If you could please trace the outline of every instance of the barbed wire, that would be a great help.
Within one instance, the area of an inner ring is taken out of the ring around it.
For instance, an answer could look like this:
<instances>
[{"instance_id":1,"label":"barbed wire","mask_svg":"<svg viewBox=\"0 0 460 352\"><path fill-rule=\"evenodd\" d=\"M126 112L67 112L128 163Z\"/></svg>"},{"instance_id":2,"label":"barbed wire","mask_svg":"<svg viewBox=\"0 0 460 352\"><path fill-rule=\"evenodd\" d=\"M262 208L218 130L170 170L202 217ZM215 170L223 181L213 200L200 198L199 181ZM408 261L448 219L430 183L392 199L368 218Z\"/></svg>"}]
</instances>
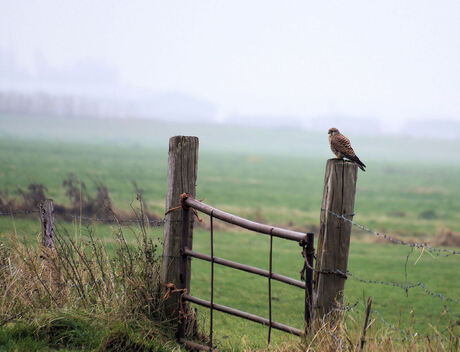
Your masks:
<instances>
[{"instance_id":1,"label":"barbed wire","mask_svg":"<svg viewBox=\"0 0 460 352\"><path fill-rule=\"evenodd\" d=\"M440 293L430 290L424 282L408 283L407 266L410 254L413 252L414 248L426 250L437 256L447 256L460 254L460 251L432 247L425 243L417 243L407 242L373 230L350 219L346 218L349 214L340 215L327 209L321 209L336 217L378 237L382 237L393 243L410 247L411 251L407 254L404 266L404 282L376 280L365 279L347 270L333 269L319 269L310 268L317 272L324 274L334 274L346 279L350 277L362 283L382 285L396 287L404 290L407 297L409 289L420 287L427 295L460 305L460 299L449 297ZM152 226L162 226L167 222L181 222L181 220L153 219L118 219L115 217L105 218L75 215L70 215L71 218L92 222L97 222L119 224L132 224L136 223L141 224L148 224ZM6 212L0 212L0 216L4 216L25 215L33 213L40 213L38 209L23 209ZM371 313L375 314L383 323L392 329L407 335L407 332L386 321L380 312L371 308ZM352 305L348 304L341 307L337 307L323 317L323 323L326 324L327 315L339 311L351 311L358 305L359 299ZM328 330L328 332L333 338L338 346L341 350L346 349L341 338L336 336ZM65 216L65 214L55 214L59 216Z\"/></svg>"},{"instance_id":2,"label":"barbed wire","mask_svg":"<svg viewBox=\"0 0 460 352\"><path fill-rule=\"evenodd\" d=\"M345 272L347 273L341 272L342 276L345 274L360 282L368 284L376 284L397 287L403 289L407 293L409 289L420 287L424 290L426 294L430 295L430 296L439 298L445 301L451 302L460 305L460 300L446 296L440 293L435 292L428 289L424 283L419 282L412 284L403 283L390 281L372 280L364 279L348 271Z\"/></svg>"},{"instance_id":3,"label":"barbed wire","mask_svg":"<svg viewBox=\"0 0 460 352\"><path fill-rule=\"evenodd\" d=\"M330 315L337 312L341 313L346 312L351 312L359 303L359 298L357 298L355 302L356 303L350 304L348 303L341 306L338 306L334 308L327 313L322 316L322 322L326 332L332 337L336 344L336 346L340 348L340 350L349 350L344 346L343 342L343 338L336 336L331 330L333 329L327 328L327 325L326 318Z\"/></svg>"},{"instance_id":4,"label":"barbed wire","mask_svg":"<svg viewBox=\"0 0 460 352\"><path fill-rule=\"evenodd\" d=\"M95 217L74 215L70 215L70 216L71 218L94 222L113 223L125 224L126 223L144 223L144 224L148 223L152 226L162 226L166 222L181 222L181 220L166 220L165 218L161 219L118 219L114 217L110 218L101 218ZM0 212L0 216L5 216L26 215L34 213L40 213L40 209L29 210L31 209L26 209L22 210L15 210L7 212ZM61 216L65 217L69 215L56 213L55 212L54 216Z\"/></svg>"},{"instance_id":5,"label":"barbed wire","mask_svg":"<svg viewBox=\"0 0 460 352\"><path fill-rule=\"evenodd\" d=\"M394 325L385 320L381 313L378 310L372 309L370 310L371 314L373 314L375 313L382 323L387 326L393 330L403 333L405 333L402 329L398 328Z\"/></svg>"},{"instance_id":6,"label":"barbed wire","mask_svg":"<svg viewBox=\"0 0 460 352\"><path fill-rule=\"evenodd\" d=\"M38 213L41 211L37 209L32 210L28 210L24 209L26 210L17 210L6 212L0 212L0 216L9 216L20 215L24 215L34 213Z\"/></svg>"},{"instance_id":7,"label":"barbed wire","mask_svg":"<svg viewBox=\"0 0 460 352\"><path fill-rule=\"evenodd\" d=\"M121 224L128 223L140 223L149 224L152 226L162 226L167 222L179 222L182 220L167 220L163 218L164 219L151 219L153 220L148 219L142 220L144 219L118 219L113 217L111 218L105 218L91 217L75 215L71 215L72 218L77 219L94 222L113 223L117 223Z\"/></svg>"},{"instance_id":8,"label":"barbed wire","mask_svg":"<svg viewBox=\"0 0 460 352\"><path fill-rule=\"evenodd\" d=\"M325 317L333 312L339 311L344 312L349 312L354 311L359 302L359 298L357 298L355 303L353 305L347 304L341 307L337 307L332 310L328 313L324 315L322 319L324 325L325 323ZM370 313L376 313L376 314L383 323L390 328L406 336L406 332L396 327L392 324L387 322L383 317L379 311L372 309L371 308ZM331 329L326 329L327 333L335 340L338 346L341 350L345 349L348 350L343 344L343 339L338 337L329 330ZM371 323L367 326L369 327L372 323Z\"/></svg>"},{"instance_id":9,"label":"barbed wire","mask_svg":"<svg viewBox=\"0 0 460 352\"><path fill-rule=\"evenodd\" d=\"M445 327L444 329L434 334L422 333L418 331L410 331L402 329L387 321L379 311L371 308L371 313L376 315L378 318L384 325L393 330L396 331L402 335L401 339L394 338L394 340L405 341L409 339L409 337L418 337L416 336L432 339L449 339L444 334L448 329L449 331L450 326Z\"/></svg>"},{"instance_id":10,"label":"barbed wire","mask_svg":"<svg viewBox=\"0 0 460 352\"><path fill-rule=\"evenodd\" d=\"M409 331L402 329L387 321L379 311L375 309L371 309L370 312L371 314L375 314L380 321L386 326L402 335L402 339L393 339L401 341L406 341L410 336L413 337L419 336L427 337L431 339L446 339L446 336L442 335L449 329L449 325L441 331L435 334L423 334L419 332L415 331ZM325 325L325 318L334 312L347 312L355 311L355 309L357 307L360 300L357 298L355 304L346 304L340 307L335 308L323 316L322 320ZM328 334L333 337L337 344L341 349L346 349L342 342L343 340L328 329L327 330ZM358 313L361 310L356 310ZM367 326L369 327L372 322Z\"/></svg>"},{"instance_id":11,"label":"barbed wire","mask_svg":"<svg viewBox=\"0 0 460 352\"><path fill-rule=\"evenodd\" d=\"M405 283L391 281L375 280L364 279L355 274L352 273L348 270L344 271L339 269L319 269L312 268L307 262L307 267L315 272L322 274L333 274L345 279L349 277L362 283L369 284L376 284L395 287L403 289L408 297L408 291L413 288L420 287L425 291L425 293L433 297L436 297L449 302L455 303L460 305L460 299L452 298L436 292L432 291L423 283L419 282L412 284L407 284L407 264L410 253L406 256L405 269Z\"/></svg>"},{"instance_id":12,"label":"barbed wire","mask_svg":"<svg viewBox=\"0 0 460 352\"><path fill-rule=\"evenodd\" d=\"M407 246L420 249L424 249L437 256L441 256L460 255L460 251L453 250L442 248L432 247L425 243L417 243L404 241L400 239L396 238L390 236L385 233L381 233L373 230L350 219L346 218L346 216L355 215L353 214L346 214L340 215L330 210L322 208L321 211L326 211L330 214L340 219L350 223L354 226L362 230L372 234L378 237L381 237L393 243Z\"/></svg>"},{"instance_id":13,"label":"barbed wire","mask_svg":"<svg viewBox=\"0 0 460 352\"><path fill-rule=\"evenodd\" d=\"M327 327L327 325L326 318L330 315L336 312L341 310L340 308L336 308L331 310L327 313L322 316L322 321L324 329L328 334L332 337L336 344L336 346L340 348L339 350L341 351L346 350L346 348L343 343L343 338L337 336L331 331L332 329Z\"/></svg>"},{"instance_id":14,"label":"barbed wire","mask_svg":"<svg viewBox=\"0 0 460 352\"><path fill-rule=\"evenodd\" d=\"M122 224L129 223L142 223L157 226L163 226L166 222L173 223L182 222L182 220L169 220L165 218L159 219L141 219L143 218L135 219L119 219L113 216L109 218L103 218L91 216L71 215L59 213L55 212L54 215L61 217L71 217L71 218L94 222L113 223L118 223ZM34 213L40 213L40 209L19 209L6 212L0 211L0 216L5 216L26 215Z\"/></svg>"},{"instance_id":15,"label":"barbed wire","mask_svg":"<svg viewBox=\"0 0 460 352\"><path fill-rule=\"evenodd\" d=\"M112 223L115 224L130 224L134 223L143 224L141 223L147 224L147 223L151 226L163 226L166 222L173 223L179 223L183 220L169 220L165 218L161 219L119 219L115 217L106 218L94 217L90 216L70 215L66 214L54 213L55 216L64 217L70 217L74 219L79 219L90 222ZM18 210L7 212L0 212L0 216L4 216L25 215L33 213L40 213L40 210L36 209L37 210Z\"/></svg>"},{"instance_id":16,"label":"barbed wire","mask_svg":"<svg viewBox=\"0 0 460 352\"><path fill-rule=\"evenodd\" d=\"M347 270L345 271L338 269L319 269L310 268L317 272L324 274L334 274L346 279L350 277L362 283L383 285L401 288L408 294L409 289L419 287L423 289L425 293L433 297L439 298L445 301L455 303L460 305L459 299L449 297L437 292L430 290L423 282L419 282L412 284L407 284L407 262L412 251L407 254L404 267L405 279L404 283L392 281L372 280L362 278L354 274ZM441 255L446 256L454 254L460 254L460 251L456 251L440 248L431 247L424 243L412 243L403 241L370 229L347 218L343 215L341 215L326 209L322 209L333 215L358 227L363 230L387 239L394 243L408 246L412 248L420 248L425 249L437 255ZM114 223L118 224L147 223L152 226L162 226L167 222L181 222L181 220L153 219L129 219L103 218L75 215L71 215L72 218L93 222ZM7 212L0 212L0 216L4 216L23 215L33 213L40 213L39 209L24 209ZM448 252L448 254L440 254L440 252Z\"/></svg>"}]
</instances>

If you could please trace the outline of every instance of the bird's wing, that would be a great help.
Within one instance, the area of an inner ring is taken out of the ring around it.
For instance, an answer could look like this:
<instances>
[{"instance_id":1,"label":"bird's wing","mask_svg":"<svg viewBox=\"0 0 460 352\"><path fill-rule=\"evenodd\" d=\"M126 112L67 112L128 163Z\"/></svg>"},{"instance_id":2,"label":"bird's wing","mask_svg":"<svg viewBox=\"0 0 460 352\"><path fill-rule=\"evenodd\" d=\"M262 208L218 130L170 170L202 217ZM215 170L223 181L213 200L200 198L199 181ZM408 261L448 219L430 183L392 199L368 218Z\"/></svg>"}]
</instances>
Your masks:
<instances>
[{"instance_id":1,"label":"bird's wing","mask_svg":"<svg viewBox=\"0 0 460 352\"><path fill-rule=\"evenodd\" d=\"M335 149L342 153L346 156L355 156L355 153L352 147L348 138L341 134L337 134L339 135L335 135L331 142L332 142Z\"/></svg>"}]
</instances>

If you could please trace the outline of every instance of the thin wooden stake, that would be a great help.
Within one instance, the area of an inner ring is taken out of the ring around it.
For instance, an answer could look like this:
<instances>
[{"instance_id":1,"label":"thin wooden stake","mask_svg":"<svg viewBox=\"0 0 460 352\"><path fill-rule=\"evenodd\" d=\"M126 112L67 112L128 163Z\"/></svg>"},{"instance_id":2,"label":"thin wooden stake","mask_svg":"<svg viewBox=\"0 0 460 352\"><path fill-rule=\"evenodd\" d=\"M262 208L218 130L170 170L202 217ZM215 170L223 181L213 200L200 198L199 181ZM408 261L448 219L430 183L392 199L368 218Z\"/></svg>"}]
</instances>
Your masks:
<instances>
[{"instance_id":1,"label":"thin wooden stake","mask_svg":"<svg viewBox=\"0 0 460 352\"><path fill-rule=\"evenodd\" d=\"M371 307L372 302L372 298L370 296L367 301L367 303L365 313L365 317L362 330L360 342L360 347L359 351L362 351L364 347L365 342L366 330L367 332L369 318Z\"/></svg>"},{"instance_id":2,"label":"thin wooden stake","mask_svg":"<svg viewBox=\"0 0 460 352\"><path fill-rule=\"evenodd\" d=\"M53 201L50 199L45 199L40 205L40 210L42 229L42 243L44 247L51 248L55 248L54 237L55 239L54 224L54 210Z\"/></svg>"}]
</instances>

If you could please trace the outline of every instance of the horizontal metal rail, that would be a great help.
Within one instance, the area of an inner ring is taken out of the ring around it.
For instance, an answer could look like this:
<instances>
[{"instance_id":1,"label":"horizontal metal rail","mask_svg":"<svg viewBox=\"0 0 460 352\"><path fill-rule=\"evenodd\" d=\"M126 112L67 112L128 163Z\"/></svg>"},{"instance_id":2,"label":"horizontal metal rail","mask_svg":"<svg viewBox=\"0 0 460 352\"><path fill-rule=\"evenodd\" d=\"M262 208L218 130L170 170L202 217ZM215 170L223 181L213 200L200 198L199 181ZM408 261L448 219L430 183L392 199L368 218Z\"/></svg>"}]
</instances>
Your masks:
<instances>
[{"instance_id":1,"label":"horizontal metal rail","mask_svg":"<svg viewBox=\"0 0 460 352\"><path fill-rule=\"evenodd\" d=\"M217 257L214 257L214 262L221 265L252 273L269 278L268 277L270 276L269 271L255 267L249 266L221 258ZM271 278L278 281L282 282L301 288L305 289L305 282L293 279L289 277L274 273L272 273ZM192 257L210 262L211 262L211 256L201 253L193 251L185 247L184 254Z\"/></svg>"},{"instance_id":2,"label":"horizontal metal rail","mask_svg":"<svg viewBox=\"0 0 460 352\"><path fill-rule=\"evenodd\" d=\"M259 316L242 311L222 305L217 304L213 303L213 309L232 315L240 317L263 325L269 326L270 324L269 320ZM293 334L299 336L304 336L304 331L293 327L276 322L271 321L271 326L276 329ZM192 296L188 294L185 294L181 297L185 300L202 306L210 308L211 306L211 302Z\"/></svg>"},{"instance_id":3,"label":"horizontal metal rail","mask_svg":"<svg viewBox=\"0 0 460 352\"><path fill-rule=\"evenodd\" d=\"M269 235L272 234L273 236L295 241L299 242L306 241L306 234L299 232L293 231L272 226L251 221L229 213L223 211L196 200L189 196L183 200L186 206L193 208L207 214L219 219L232 224L257 232Z\"/></svg>"}]
</instances>

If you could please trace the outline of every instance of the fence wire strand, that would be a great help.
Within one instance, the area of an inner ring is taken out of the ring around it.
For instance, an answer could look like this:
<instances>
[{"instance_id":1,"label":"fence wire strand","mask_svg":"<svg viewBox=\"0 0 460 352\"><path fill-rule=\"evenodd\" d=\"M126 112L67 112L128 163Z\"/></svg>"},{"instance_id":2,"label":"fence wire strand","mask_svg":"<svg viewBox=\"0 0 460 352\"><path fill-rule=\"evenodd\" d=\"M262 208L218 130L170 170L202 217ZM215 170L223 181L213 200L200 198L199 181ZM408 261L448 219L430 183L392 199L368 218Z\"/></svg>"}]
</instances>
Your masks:
<instances>
[{"instance_id":1,"label":"fence wire strand","mask_svg":"<svg viewBox=\"0 0 460 352\"><path fill-rule=\"evenodd\" d=\"M120 224L145 223L143 224L148 223L152 226L161 226L165 224L167 222L181 222L181 220L174 220L158 219L160 220L155 219L151 220L135 219L124 219L106 218L88 217L75 215L71 215L71 217L75 219L79 219L92 222L115 223Z\"/></svg>"},{"instance_id":2,"label":"fence wire strand","mask_svg":"<svg viewBox=\"0 0 460 352\"><path fill-rule=\"evenodd\" d=\"M346 217L355 214L345 214L341 215L327 209L320 209L326 211L337 218L347 222L364 231L385 239L395 244L407 246L411 248L405 259L404 268L404 282L389 281L365 279L347 270L345 271L337 269L322 269L320 270L309 267L311 269L322 274L333 274L346 279L350 277L355 280L365 284L371 284L395 287L404 290L407 297L410 289L419 287L429 296L460 305L460 299L449 297L443 294L430 290L425 283L421 282L413 283L408 283L408 274L407 269L409 258L414 249L426 250L435 255L446 257L452 255L459 255L460 251L433 247L425 243L416 243L404 241L386 234L375 231ZM118 219L114 217L110 218L104 218L75 215L70 216L74 219L79 219L90 222L112 223L123 224L148 223L152 226L162 226L167 222L181 222L181 220L155 219L150 220L138 219ZM0 216L5 216L26 215L40 212L39 209L13 209L6 212L0 212ZM385 320L379 311L372 309L370 313L373 313L386 325L392 329L403 333L405 332ZM350 311L355 308L358 302L353 305L348 305L337 308L330 312L345 311ZM343 341L339 338L331 333L338 345L339 349L344 349ZM326 316L323 316L323 323L325 323Z\"/></svg>"},{"instance_id":3,"label":"fence wire strand","mask_svg":"<svg viewBox=\"0 0 460 352\"><path fill-rule=\"evenodd\" d=\"M341 215L334 212L330 210L322 208L321 211L326 211L330 214L344 221L348 222L354 226L362 230L372 234L378 237L381 237L395 244L403 245L415 248L422 249L426 250L433 254L437 256L441 256L460 255L460 251L453 250L442 248L432 247L425 243L416 243L404 241L390 236L385 233L381 233L373 230L352 220L347 218L346 216L355 215L353 214L345 214Z\"/></svg>"},{"instance_id":4,"label":"fence wire strand","mask_svg":"<svg viewBox=\"0 0 460 352\"><path fill-rule=\"evenodd\" d=\"M41 211L37 209L33 209L35 210L14 210L7 212L0 212L0 216L8 216L21 215L25 215L33 213L38 213Z\"/></svg>"},{"instance_id":5,"label":"fence wire strand","mask_svg":"<svg viewBox=\"0 0 460 352\"><path fill-rule=\"evenodd\" d=\"M368 284L376 284L396 287L403 289L407 293L409 289L420 287L423 289L426 294L440 299L460 305L460 300L446 296L440 293L435 292L428 289L424 283L419 282L412 284L401 283L399 282L388 281L372 280L364 279L358 276L347 271L346 274L350 277L360 282Z\"/></svg>"},{"instance_id":6,"label":"fence wire strand","mask_svg":"<svg viewBox=\"0 0 460 352\"><path fill-rule=\"evenodd\" d=\"M450 327L449 325L441 331L434 334L423 334L419 332L415 331L410 331L404 330L387 321L379 311L375 309L371 309L370 313L375 315L386 327L397 332L402 336L400 339L396 338L392 338L395 340L405 342L411 337L421 337L433 339L447 339L449 338L443 335ZM336 312L350 312L354 311L359 313L361 311L356 309L360 301L358 297L354 304L345 304L341 306L335 308L326 314L322 318L323 326L326 327L327 325L326 318L330 315ZM338 336L331 331L331 329L326 329L326 331L333 339L336 343L336 347L340 350L349 350L346 345L343 344L343 338ZM368 326L368 327L372 324L372 320Z\"/></svg>"},{"instance_id":7,"label":"fence wire strand","mask_svg":"<svg viewBox=\"0 0 460 352\"><path fill-rule=\"evenodd\" d=\"M163 226L167 222L173 223L174 222L181 222L181 220L168 220L164 218L162 219L118 219L114 217L108 218L103 218L87 216L75 215L69 215L54 213L55 216L67 217L71 217L73 219L81 220L91 222L113 223L122 224L127 224L138 223L143 224L148 223L152 226ZM5 216L26 215L36 213L40 213L39 209L23 209L19 210L13 210L6 212L0 212L0 216Z\"/></svg>"}]
</instances>

